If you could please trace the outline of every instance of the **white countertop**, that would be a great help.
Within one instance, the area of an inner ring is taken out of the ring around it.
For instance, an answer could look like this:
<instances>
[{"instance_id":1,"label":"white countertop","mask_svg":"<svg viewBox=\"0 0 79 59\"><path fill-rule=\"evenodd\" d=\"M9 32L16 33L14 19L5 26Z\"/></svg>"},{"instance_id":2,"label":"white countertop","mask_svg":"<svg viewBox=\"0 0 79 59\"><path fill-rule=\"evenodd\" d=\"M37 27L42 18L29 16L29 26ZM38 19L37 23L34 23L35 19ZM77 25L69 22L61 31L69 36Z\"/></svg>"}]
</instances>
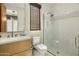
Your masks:
<instances>
[{"instance_id":1,"label":"white countertop","mask_svg":"<svg viewBox=\"0 0 79 59\"><path fill-rule=\"evenodd\" d=\"M22 37L17 37L5 38L0 38L0 45L10 43L18 41L27 40L32 38L29 36L20 36Z\"/></svg>"}]
</instances>

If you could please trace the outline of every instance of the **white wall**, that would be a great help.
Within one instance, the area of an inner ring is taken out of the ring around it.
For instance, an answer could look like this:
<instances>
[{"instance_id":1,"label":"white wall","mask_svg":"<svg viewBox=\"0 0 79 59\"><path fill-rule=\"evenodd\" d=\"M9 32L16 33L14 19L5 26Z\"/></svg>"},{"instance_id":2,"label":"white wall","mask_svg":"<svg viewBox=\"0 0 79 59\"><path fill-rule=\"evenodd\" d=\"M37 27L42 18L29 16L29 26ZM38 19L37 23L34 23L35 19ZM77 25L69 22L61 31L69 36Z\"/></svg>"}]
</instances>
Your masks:
<instances>
[{"instance_id":1,"label":"white wall","mask_svg":"<svg viewBox=\"0 0 79 59\"><path fill-rule=\"evenodd\" d=\"M78 11L79 7L79 4L75 3L54 3L51 10L54 15L60 15L66 13L73 12L74 11Z\"/></svg>"},{"instance_id":2,"label":"white wall","mask_svg":"<svg viewBox=\"0 0 79 59\"><path fill-rule=\"evenodd\" d=\"M27 35L36 36L40 36L41 38L41 42L43 42L43 19L44 21L43 17L44 13L50 10L50 6L49 5L51 4L40 4L42 8L41 7L40 13L41 11L41 30L35 31L30 31L30 6L27 2L26 7L26 24L25 33L29 34Z\"/></svg>"}]
</instances>

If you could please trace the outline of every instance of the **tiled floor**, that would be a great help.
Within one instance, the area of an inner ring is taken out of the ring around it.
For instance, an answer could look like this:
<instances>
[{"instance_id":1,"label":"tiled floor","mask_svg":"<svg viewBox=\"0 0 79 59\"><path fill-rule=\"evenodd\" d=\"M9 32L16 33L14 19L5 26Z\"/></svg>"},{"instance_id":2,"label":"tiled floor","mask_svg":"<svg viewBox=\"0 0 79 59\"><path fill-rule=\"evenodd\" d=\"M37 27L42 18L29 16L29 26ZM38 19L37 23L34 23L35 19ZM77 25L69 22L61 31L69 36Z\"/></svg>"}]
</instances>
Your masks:
<instances>
[{"instance_id":1,"label":"tiled floor","mask_svg":"<svg viewBox=\"0 0 79 59\"><path fill-rule=\"evenodd\" d=\"M38 52L38 51L33 49L33 56L40 56L44 56L44 54L40 52ZM52 54L47 51L45 54L45 56L54 56ZM41 54L42 55L40 55L40 54Z\"/></svg>"},{"instance_id":2,"label":"tiled floor","mask_svg":"<svg viewBox=\"0 0 79 59\"><path fill-rule=\"evenodd\" d=\"M54 56L48 52L44 55L47 56ZM43 56L41 55L34 55L33 53L33 56Z\"/></svg>"}]
</instances>

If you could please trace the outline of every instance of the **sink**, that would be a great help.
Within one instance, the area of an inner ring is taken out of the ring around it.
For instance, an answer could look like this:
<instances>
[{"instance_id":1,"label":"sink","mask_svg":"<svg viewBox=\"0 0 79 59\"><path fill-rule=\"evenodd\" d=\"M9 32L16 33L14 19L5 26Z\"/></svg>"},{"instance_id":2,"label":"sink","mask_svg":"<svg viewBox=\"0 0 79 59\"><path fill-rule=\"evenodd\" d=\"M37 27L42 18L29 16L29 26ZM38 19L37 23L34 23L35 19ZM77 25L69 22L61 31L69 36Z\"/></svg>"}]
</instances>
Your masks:
<instances>
[{"instance_id":1,"label":"sink","mask_svg":"<svg viewBox=\"0 0 79 59\"><path fill-rule=\"evenodd\" d=\"M25 40L32 38L29 36L20 36L18 37L14 37L6 38L8 37L4 38L0 38L0 44L12 43L13 42Z\"/></svg>"}]
</instances>

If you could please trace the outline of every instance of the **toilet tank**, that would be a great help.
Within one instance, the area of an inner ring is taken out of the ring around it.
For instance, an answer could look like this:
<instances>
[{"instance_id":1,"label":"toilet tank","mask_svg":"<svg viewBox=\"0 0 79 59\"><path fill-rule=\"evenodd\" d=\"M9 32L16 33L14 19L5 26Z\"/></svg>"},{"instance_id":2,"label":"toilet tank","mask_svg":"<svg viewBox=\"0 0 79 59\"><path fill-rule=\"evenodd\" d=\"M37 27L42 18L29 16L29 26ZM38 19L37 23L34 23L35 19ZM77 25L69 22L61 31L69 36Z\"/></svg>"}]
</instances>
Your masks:
<instances>
[{"instance_id":1,"label":"toilet tank","mask_svg":"<svg viewBox=\"0 0 79 59\"><path fill-rule=\"evenodd\" d=\"M40 43L40 37L33 37L33 45L36 45Z\"/></svg>"}]
</instances>

